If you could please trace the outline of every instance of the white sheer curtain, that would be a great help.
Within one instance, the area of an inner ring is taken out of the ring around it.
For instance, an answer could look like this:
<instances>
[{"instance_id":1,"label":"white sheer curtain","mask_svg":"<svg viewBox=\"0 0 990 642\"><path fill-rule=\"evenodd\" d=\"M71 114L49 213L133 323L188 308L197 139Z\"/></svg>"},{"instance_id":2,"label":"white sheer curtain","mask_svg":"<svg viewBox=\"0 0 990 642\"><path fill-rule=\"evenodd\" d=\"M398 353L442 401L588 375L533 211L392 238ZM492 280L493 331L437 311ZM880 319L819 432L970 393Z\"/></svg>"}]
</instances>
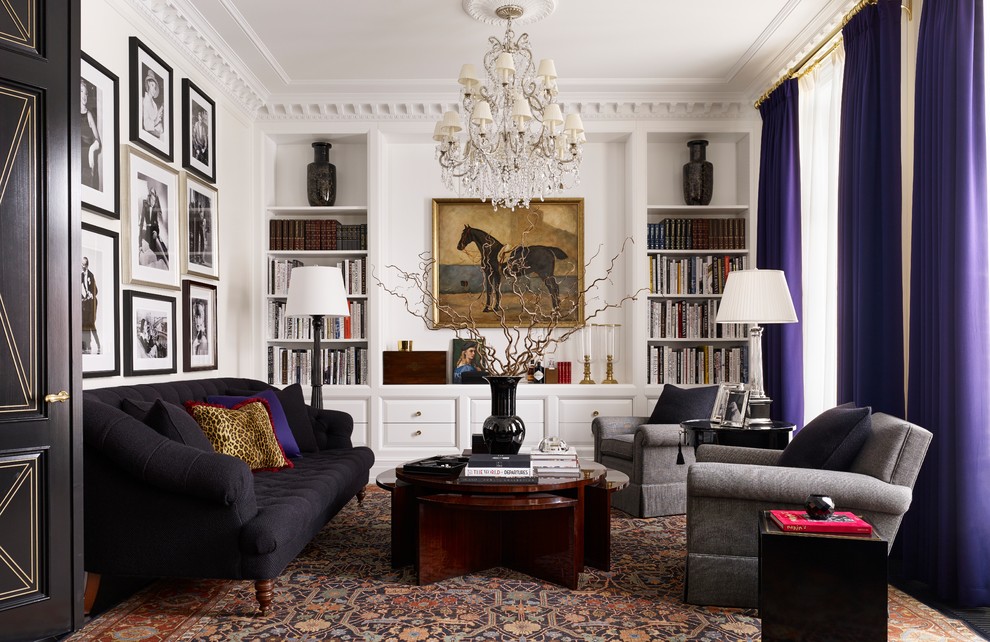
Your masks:
<instances>
[{"instance_id":1,"label":"white sheer curtain","mask_svg":"<svg viewBox=\"0 0 990 642\"><path fill-rule=\"evenodd\" d=\"M837 388L837 218L840 110L845 48L841 44L814 69L799 79L799 119L802 213L802 270L804 373L804 418L805 424L826 409L836 406Z\"/></svg>"}]
</instances>

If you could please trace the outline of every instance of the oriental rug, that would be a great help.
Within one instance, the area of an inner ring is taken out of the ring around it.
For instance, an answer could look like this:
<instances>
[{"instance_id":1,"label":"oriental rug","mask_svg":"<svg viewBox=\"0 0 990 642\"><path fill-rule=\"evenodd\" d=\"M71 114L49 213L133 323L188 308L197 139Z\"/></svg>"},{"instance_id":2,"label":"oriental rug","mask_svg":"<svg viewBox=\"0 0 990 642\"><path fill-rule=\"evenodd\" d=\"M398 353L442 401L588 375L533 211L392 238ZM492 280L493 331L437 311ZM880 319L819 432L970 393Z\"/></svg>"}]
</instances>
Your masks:
<instances>
[{"instance_id":1,"label":"oriental rug","mask_svg":"<svg viewBox=\"0 0 990 642\"><path fill-rule=\"evenodd\" d=\"M390 525L388 493L371 486L363 505L351 501L278 578L270 615L256 618L253 581L160 580L94 619L67 640L130 642L253 640L361 640L386 642L465 641L588 642L664 640L742 641L760 639L760 622L755 610L691 606L682 602L685 537L685 516L637 519L615 510L612 515L613 545L611 573L592 569L582 573L578 589L573 591L501 568L417 587L412 567L392 569L389 560ZM889 586L888 640L981 640L961 622L947 617Z\"/></svg>"}]
</instances>

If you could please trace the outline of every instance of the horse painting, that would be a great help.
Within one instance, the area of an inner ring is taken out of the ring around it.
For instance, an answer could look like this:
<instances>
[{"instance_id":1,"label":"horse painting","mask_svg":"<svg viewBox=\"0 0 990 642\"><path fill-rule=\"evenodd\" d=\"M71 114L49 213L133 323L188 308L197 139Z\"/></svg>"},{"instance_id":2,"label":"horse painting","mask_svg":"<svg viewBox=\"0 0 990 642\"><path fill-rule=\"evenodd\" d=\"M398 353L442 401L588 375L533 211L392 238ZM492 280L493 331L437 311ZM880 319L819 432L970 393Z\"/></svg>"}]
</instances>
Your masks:
<instances>
[{"instance_id":1,"label":"horse painting","mask_svg":"<svg viewBox=\"0 0 990 642\"><path fill-rule=\"evenodd\" d=\"M554 275L557 259L567 259L567 254L560 248L546 245L518 246L512 249L503 261L502 256L505 245L484 230L465 225L457 246L458 251L462 251L473 242L481 253L480 265L483 275L486 301L484 312L501 311L501 284L503 277L517 278L533 274L543 281L551 297L552 309L558 310L560 303L559 285Z\"/></svg>"}]
</instances>

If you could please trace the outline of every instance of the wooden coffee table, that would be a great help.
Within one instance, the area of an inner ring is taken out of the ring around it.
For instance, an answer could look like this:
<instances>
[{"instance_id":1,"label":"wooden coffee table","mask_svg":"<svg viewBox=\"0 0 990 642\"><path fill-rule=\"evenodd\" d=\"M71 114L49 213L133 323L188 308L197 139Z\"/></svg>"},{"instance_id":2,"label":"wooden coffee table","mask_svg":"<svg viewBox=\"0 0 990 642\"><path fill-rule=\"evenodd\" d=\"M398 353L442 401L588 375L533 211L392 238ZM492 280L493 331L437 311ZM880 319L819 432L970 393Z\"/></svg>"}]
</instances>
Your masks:
<instances>
[{"instance_id":1,"label":"wooden coffee table","mask_svg":"<svg viewBox=\"0 0 990 642\"><path fill-rule=\"evenodd\" d=\"M626 475L593 462L582 461L580 478L540 476L537 482L515 483L510 480L497 483L465 482L460 477L405 473L401 467L380 474L375 481L379 486L391 492L391 550L393 568L415 563L418 584L426 584L496 566L505 566L573 589L577 587L578 575L585 565L610 571L610 494L630 483Z\"/></svg>"}]
</instances>

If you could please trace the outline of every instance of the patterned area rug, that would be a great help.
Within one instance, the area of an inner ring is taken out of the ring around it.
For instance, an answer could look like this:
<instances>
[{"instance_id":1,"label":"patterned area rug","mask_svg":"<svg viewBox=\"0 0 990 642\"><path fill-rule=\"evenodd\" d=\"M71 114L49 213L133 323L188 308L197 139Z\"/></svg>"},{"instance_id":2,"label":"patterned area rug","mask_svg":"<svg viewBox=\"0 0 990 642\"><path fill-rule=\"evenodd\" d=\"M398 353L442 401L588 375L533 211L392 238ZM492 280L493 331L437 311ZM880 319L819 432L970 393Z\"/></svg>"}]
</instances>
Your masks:
<instances>
[{"instance_id":1,"label":"patterned area rug","mask_svg":"<svg viewBox=\"0 0 990 642\"><path fill-rule=\"evenodd\" d=\"M363 506L351 501L277 580L271 615L265 618L253 617L256 605L252 581L160 580L92 621L67 640L149 642L204 640L359 640L388 642L435 641L440 642L465 641L588 642L660 640L754 640L760 638L760 622L753 610L699 607L682 604L685 519L681 516L638 520L613 510L613 571L606 573L593 569L581 575L579 590L573 591L501 568L421 587L416 585L412 567L392 570L389 560L389 496L383 491L371 487ZM981 640L962 623L946 617L890 586L888 640Z\"/></svg>"}]
</instances>

